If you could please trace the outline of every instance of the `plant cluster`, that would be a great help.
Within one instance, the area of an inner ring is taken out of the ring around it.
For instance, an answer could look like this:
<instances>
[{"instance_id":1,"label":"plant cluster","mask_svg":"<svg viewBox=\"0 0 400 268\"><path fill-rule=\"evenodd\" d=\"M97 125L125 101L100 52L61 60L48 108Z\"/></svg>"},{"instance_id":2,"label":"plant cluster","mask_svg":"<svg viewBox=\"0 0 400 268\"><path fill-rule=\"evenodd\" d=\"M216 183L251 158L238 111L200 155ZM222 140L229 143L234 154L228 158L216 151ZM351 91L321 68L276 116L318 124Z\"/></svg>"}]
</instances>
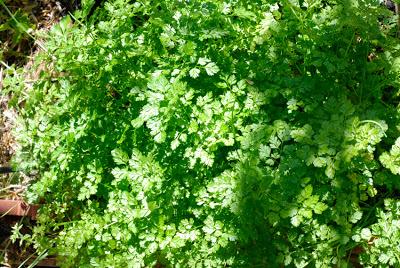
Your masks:
<instances>
[{"instance_id":1,"label":"plant cluster","mask_svg":"<svg viewBox=\"0 0 400 268\"><path fill-rule=\"evenodd\" d=\"M157 264L173 267L310 267L350 267L350 251L358 245L365 249L359 260L366 266L400 266L399 238L399 202L396 198L400 185L400 154L398 101L400 54L393 15L376 1L350 0L310 0L142 1L115 0L106 2L90 21L71 24L67 17L50 32L46 42L47 52L37 56L37 64L48 63L48 70L25 92L22 81L10 75L4 82L23 106L16 135L21 148L14 161L24 170L38 172L39 178L27 195L30 201L43 204L31 237L23 237L41 251L57 253L65 267L150 267Z\"/></svg>"}]
</instances>

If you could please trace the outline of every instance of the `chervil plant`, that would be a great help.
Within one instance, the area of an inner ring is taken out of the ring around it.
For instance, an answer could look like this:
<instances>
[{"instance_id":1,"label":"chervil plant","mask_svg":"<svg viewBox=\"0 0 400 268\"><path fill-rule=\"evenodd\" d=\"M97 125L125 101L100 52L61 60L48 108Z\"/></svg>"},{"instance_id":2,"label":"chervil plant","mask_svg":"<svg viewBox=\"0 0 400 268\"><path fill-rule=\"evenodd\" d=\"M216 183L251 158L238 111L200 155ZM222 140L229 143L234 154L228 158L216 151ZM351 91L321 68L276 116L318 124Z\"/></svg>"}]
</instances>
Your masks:
<instances>
[{"instance_id":1,"label":"chervil plant","mask_svg":"<svg viewBox=\"0 0 400 268\"><path fill-rule=\"evenodd\" d=\"M21 148L14 161L27 171L36 170L39 176L27 195L31 202L40 202L42 206L30 240L35 247L58 255L64 267L151 267L157 264L169 267L316 267L347 267L351 250L359 245L372 255L361 260L365 265L374 265L379 254L398 256L398 252L384 245L365 246L367 229L377 239L367 242L384 241L390 236L382 226L385 215L382 200L390 197L395 200L398 189L398 128L399 50L392 26L385 24L385 19L392 15L375 1L295 1L133 1L116 0L106 2L88 22L70 23L68 17L50 32L46 42L47 52L38 56L37 63L47 64L39 79L26 91L14 91L23 107L18 128L15 133ZM397 259L391 259L392 265L400 265ZM18 84L9 82L9 89Z\"/></svg>"}]
</instances>

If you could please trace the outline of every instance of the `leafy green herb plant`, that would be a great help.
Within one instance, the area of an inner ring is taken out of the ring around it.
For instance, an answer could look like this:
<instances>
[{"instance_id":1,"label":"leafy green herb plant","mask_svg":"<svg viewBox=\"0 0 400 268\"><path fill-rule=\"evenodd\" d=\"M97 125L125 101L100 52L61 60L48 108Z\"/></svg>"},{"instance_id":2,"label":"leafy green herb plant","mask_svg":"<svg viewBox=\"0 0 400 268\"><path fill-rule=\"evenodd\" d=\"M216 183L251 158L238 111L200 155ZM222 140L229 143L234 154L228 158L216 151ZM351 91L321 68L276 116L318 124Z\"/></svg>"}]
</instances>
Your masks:
<instances>
[{"instance_id":1,"label":"leafy green herb plant","mask_svg":"<svg viewBox=\"0 0 400 268\"><path fill-rule=\"evenodd\" d=\"M30 201L43 203L30 240L38 250L58 254L64 267L151 267L157 264L174 267L350 267L349 254L355 246L364 246L368 255L360 257L362 264L374 266L381 257L381 265L400 265L397 250L388 248L389 238L397 229L383 229L387 217L394 221L399 208L385 203L395 204L398 189L398 117L399 49L392 31L382 21L390 14L376 1L317 0L245 1L107 1L92 20L71 25L66 18L49 33L46 44L48 53L37 56L37 61L49 63L51 71L45 73L26 91L14 90L14 94L24 105L16 134L21 148L14 161L24 169L38 171L39 178L27 195ZM10 89L20 85L12 76L6 79Z\"/></svg>"}]
</instances>

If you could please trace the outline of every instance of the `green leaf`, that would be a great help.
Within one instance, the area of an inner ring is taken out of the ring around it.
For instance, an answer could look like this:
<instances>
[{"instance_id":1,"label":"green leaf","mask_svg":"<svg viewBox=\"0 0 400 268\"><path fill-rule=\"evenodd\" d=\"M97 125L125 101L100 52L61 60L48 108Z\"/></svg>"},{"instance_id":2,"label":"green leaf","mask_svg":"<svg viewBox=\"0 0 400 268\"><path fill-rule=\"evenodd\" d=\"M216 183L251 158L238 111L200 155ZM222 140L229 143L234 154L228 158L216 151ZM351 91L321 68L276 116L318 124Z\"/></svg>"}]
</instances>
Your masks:
<instances>
[{"instance_id":1,"label":"green leaf","mask_svg":"<svg viewBox=\"0 0 400 268\"><path fill-rule=\"evenodd\" d=\"M353 213L349 220L351 221L349 222L355 223L359 221L362 217L363 214L362 211L357 211Z\"/></svg>"},{"instance_id":2,"label":"green leaf","mask_svg":"<svg viewBox=\"0 0 400 268\"><path fill-rule=\"evenodd\" d=\"M151 89L156 92L163 92L167 91L170 87L169 81L162 75L158 76L156 76L151 78L151 79L147 85L148 88Z\"/></svg>"},{"instance_id":3,"label":"green leaf","mask_svg":"<svg viewBox=\"0 0 400 268\"><path fill-rule=\"evenodd\" d=\"M117 148L113 150L112 149L111 154L115 163L119 165L123 165L128 163L129 159L129 158L128 154L121 149L119 148Z\"/></svg>"},{"instance_id":4,"label":"green leaf","mask_svg":"<svg viewBox=\"0 0 400 268\"><path fill-rule=\"evenodd\" d=\"M199 77L200 71L200 70L196 68L192 68L189 72L189 74L192 78L196 79L195 78Z\"/></svg>"},{"instance_id":5,"label":"green leaf","mask_svg":"<svg viewBox=\"0 0 400 268\"><path fill-rule=\"evenodd\" d=\"M310 197L311 197L313 190L313 189L312 185L308 184L302 191L301 193L301 197L305 199L309 198Z\"/></svg>"},{"instance_id":6,"label":"green leaf","mask_svg":"<svg viewBox=\"0 0 400 268\"><path fill-rule=\"evenodd\" d=\"M219 68L215 63L212 62L208 63L205 67L206 73L210 76L212 76L219 72Z\"/></svg>"},{"instance_id":7,"label":"green leaf","mask_svg":"<svg viewBox=\"0 0 400 268\"><path fill-rule=\"evenodd\" d=\"M369 228L364 228L362 229L360 235L362 240L363 239L368 241L370 240L372 236L371 232Z\"/></svg>"},{"instance_id":8,"label":"green leaf","mask_svg":"<svg viewBox=\"0 0 400 268\"><path fill-rule=\"evenodd\" d=\"M207 58L202 58L201 56L198 60L198 64L203 66L206 65L206 64L211 62L211 60Z\"/></svg>"},{"instance_id":9,"label":"green leaf","mask_svg":"<svg viewBox=\"0 0 400 268\"><path fill-rule=\"evenodd\" d=\"M321 157L316 157L313 162L313 165L316 167L322 167L326 166L327 163L325 158Z\"/></svg>"},{"instance_id":10,"label":"green leaf","mask_svg":"<svg viewBox=\"0 0 400 268\"><path fill-rule=\"evenodd\" d=\"M238 17L247 19L251 20L255 20L256 16L254 13L248 10L247 10L243 7L239 7L234 10L234 15L238 16Z\"/></svg>"},{"instance_id":11,"label":"green leaf","mask_svg":"<svg viewBox=\"0 0 400 268\"><path fill-rule=\"evenodd\" d=\"M321 202L320 202L316 203L316 204L313 209L316 214L322 214L322 212L326 210L328 207L327 205Z\"/></svg>"},{"instance_id":12,"label":"green leaf","mask_svg":"<svg viewBox=\"0 0 400 268\"><path fill-rule=\"evenodd\" d=\"M297 227L301 224L303 219L302 216L298 215L296 215L292 217L291 220L291 224L296 227Z\"/></svg>"}]
</instances>

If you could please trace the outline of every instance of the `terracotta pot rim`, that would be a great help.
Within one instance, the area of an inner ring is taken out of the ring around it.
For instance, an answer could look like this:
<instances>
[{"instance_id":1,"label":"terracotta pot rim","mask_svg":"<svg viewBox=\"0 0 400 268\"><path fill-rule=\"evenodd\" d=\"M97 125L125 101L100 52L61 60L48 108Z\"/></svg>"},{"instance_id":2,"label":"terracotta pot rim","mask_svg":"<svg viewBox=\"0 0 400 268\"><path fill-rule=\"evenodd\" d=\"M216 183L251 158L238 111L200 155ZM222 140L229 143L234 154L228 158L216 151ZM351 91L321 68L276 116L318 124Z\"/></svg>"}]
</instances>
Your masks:
<instances>
[{"instance_id":1,"label":"terracotta pot rim","mask_svg":"<svg viewBox=\"0 0 400 268\"><path fill-rule=\"evenodd\" d=\"M23 200L22 200L0 199L0 215L21 216L21 217L25 216L29 216L31 219L35 219L37 214L38 206L36 205L32 205L28 204Z\"/></svg>"}]
</instances>

